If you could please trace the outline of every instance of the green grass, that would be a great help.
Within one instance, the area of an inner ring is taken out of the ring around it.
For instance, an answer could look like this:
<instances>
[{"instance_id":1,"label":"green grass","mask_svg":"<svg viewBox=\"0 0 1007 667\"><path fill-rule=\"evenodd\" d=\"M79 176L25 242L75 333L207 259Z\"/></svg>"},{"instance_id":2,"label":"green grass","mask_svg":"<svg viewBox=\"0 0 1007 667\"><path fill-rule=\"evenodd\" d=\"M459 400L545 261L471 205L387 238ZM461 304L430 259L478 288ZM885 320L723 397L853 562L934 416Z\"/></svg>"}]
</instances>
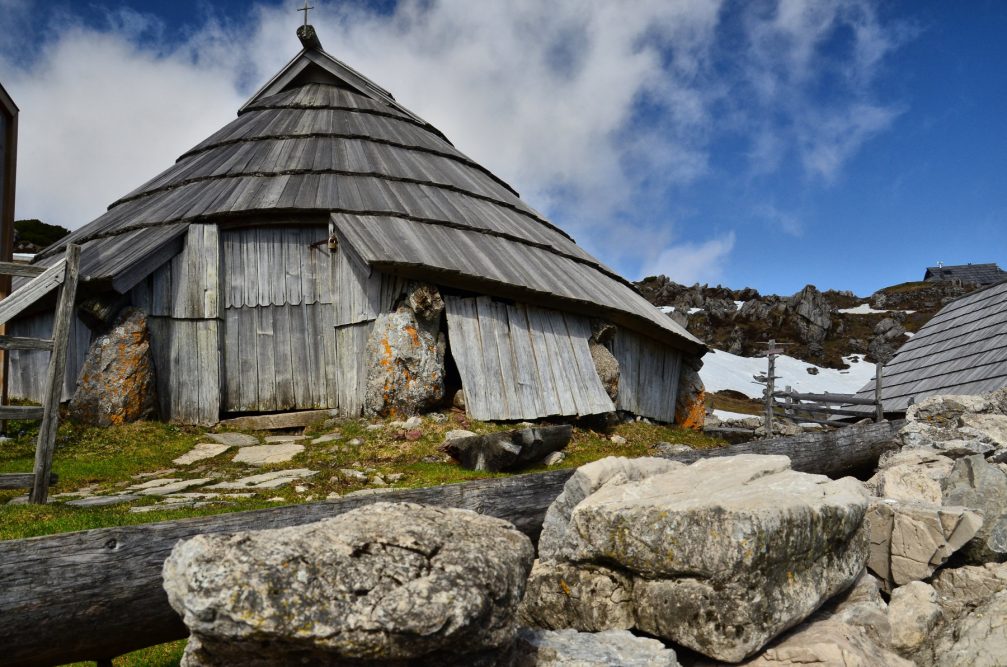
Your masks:
<instances>
[{"instance_id":1,"label":"green grass","mask_svg":"<svg viewBox=\"0 0 1007 667\"><path fill-rule=\"evenodd\" d=\"M112 662L114 667L178 667L186 644L186 640L177 641L149 647L114 658ZM94 662L70 663L69 667L93 667Z\"/></svg>"},{"instance_id":2,"label":"green grass","mask_svg":"<svg viewBox=\"0 0 1007 667\"><path fill-rule=\"evenodd\" d=\"M368 430L369 420L343 420L327 428L320 422L305 429L305 435L316 436L336 429L344 438L331 443L311 444L289 463L253 468L230 461L235 450L189 467L175 466L171 460L207 439L204 430L154 422L145 422L105 428L83 427L65 421L59 429L53 467L60 480L49 492L61 501L59 494L87 489L92 493L109 494L139 482L138 475L177 468L174 472L158 475L185 478L208 477L224 480L278 469L304 467L319 471L317 475L296 484L262 492L251 498L213 500L203 507L162 508L144 513L130 513L129 506L156 504L161 498L150 498L123 505L101 508L79 508L56 502L43 506L6 504L26 491L0 491L0 541L96 528L129 525L321 500L332 494L340 495L370 487L367 483L345 480L338 469L356 467L385 475L396 473L404 475L395 488L425 487L507 475L473 471L462 468L440 451L446 431L460 428L482 433L515 428L514 424L474 422L460 412L448 412L441 424L425 418L420 438L411 442L403 431L378 420L381 430ZM680 442L699 447L720 446L723 442L696 432L643 422L621 423L606 433L576 426L561 467L574 467L607 456L643 456L654 453L657 442ZM17 436L0 446L0 472L29 472L32 467L37 430L33 424L10 422L8 432ZM624 444L612 443L610 436L617 433L627 439ZM357 447L346 444L355 438L362 442ZM541 466L521 471L532 472L547 469Z\"/></svg>"}]
</instances>

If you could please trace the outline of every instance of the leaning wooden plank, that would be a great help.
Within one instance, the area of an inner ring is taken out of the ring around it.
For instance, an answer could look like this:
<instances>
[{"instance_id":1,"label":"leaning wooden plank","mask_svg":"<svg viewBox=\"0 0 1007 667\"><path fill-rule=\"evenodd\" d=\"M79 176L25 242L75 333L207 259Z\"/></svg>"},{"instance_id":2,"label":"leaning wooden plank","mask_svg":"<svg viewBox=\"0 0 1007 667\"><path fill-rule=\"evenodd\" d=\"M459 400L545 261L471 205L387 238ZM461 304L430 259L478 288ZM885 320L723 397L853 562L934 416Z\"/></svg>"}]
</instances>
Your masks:
<instances>
[{"instance_id":1,"label":"leaning wooden plank","mask_svg":"<svg viewBox=\"0 0 1007 667\"><path fill-rule=\"evenodd\" d=\"M373 502L412 502L469 509L510 521L535 540L541 528L545 512L573 471L561 470L421 489L398 490L375 495L350 496L333 501L127 527L111 528L0 543L0 619L0 639L6 663L29 667L116 656L135 649L184 637L187 631L168 604L160 582L163 562L176 542L203 533L229 533L237 531L299 525L328 518ZM825 434L809 434L715 449L699 450L668 457L688 463L707 456L724 456L745 453L785 454L791 457L793 469L811 473L832 474L874 463L903 422L882 422Z\"/></svg>"},{"instance_id":2,"label":"leaning wooden plank","mask_svg":"<svg viewBox=\"0 0 1007 667\"><path fill-rule=\"evenodd\" d=\"M41 274L15 291L10 295L0 300L0 324L4 324L53 289L63 283L66 266L66 260L61 260Z\"/></svg>"},{"instance_id":3,"label":"leaning wooden plank","mask_svg":"<svg viewBox=\"0 0 1007 667\"><path fill-rule=\"evenodd\" d=\"M44 273L47 269L41 266L29 265L11 262L0 262L0 275L17 276L34 278Z\"/></svg>"},{"instance_id":4,"label":"leaning wooden plank","mask_svg":"<svg viewBox=\"0 0 1007 667\"><path fill-rule=\"evenodd\" d=\"M47 500L52 461L58 424L60 401L62 396L68 346L75 302L80 254L80 246L69 244L63 261L65 274L55 312L53 335L54 345L47 372L43 405L44 412L38 436L34 467L35 483L30 495L31 503L44 504ZM44 275L35 280L41 280Z\"/></svg>"},{"instance_id":5,"label":"leaning wooden plank","mask_svg":"<svg viewBox=\"0 0 1007 667\"><path fill-rule=\"evenodd\" d=\"M32 489L34 482L34 474L30 473L4 473L0 475L0 489ZM54 473L50 473L49 486L55 485L58 481L58 476Z\"/></svg>"},{"instance_id":6,"label":"leaning wooden plank","mask_svg":"<svg viewBox=\"0 0 1007 667\"><path fill-rule=\"evenodd\" d=\"M239 417L220 421L218 425L224 428L242 430L270 430L305 427L320 419L335 416L334 410L313 410Z\"/></svg>"},{"instance_id":7,"label":"leaning wooden plank","mask_svg":"<svg viewBox=\"0 0 1007 667\"><path fill-rule=\"evenodd\" d=\"M305 524L338 515L373 502L408 502L464 508L508 520L533 538L539 533L546 509L559 493L572 471L555 471L421 489L398 490L376 495L351 496L333 501L135 526L103 529L0 543L0 630L0 641L4 647L3 663L24 666L61 664L77 660L93 660L120 655L134 649L185 637L186 629L169 605L161 584L161 567L176 542L203 533L222 533Z\"/></svg>"}]
</instances>

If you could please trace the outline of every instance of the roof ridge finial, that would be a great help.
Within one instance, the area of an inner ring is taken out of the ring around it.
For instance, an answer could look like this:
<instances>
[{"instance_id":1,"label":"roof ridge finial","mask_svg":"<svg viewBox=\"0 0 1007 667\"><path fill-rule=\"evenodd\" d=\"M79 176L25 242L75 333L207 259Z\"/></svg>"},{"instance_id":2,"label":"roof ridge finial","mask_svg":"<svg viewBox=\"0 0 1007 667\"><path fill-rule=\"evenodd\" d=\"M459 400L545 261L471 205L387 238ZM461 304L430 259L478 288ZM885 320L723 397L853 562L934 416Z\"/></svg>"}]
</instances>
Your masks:
<instances>
[{"instance_id":1,"label":"roof ridge finial","mask_svg":"<svg viewBox=\"0 0 1007 667\"><path fill-rule=\"evenodd\" d=\"M321 43L313 26L308 23L308 12L314 8L314 6L309 6L308 0L305 0L303 7L298 9L299 12L304 12L304 24L297 29L297 35L305 49L311 49L322 50Z\"/></svg>"}]
</instances>

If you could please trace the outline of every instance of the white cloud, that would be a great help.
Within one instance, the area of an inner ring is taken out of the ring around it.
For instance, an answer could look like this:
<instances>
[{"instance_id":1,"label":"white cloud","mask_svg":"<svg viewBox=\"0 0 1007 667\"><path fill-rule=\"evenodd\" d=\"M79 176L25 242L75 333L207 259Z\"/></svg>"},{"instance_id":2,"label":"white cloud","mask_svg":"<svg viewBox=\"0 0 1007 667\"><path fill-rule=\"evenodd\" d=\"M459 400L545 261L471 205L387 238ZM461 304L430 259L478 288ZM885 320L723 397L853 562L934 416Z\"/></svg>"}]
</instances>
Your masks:
<instances>
[{"instance_id":1,"label":"white cloud","mask_svg":"<svg viewBox=\"0 0 1007 667\"><path fill-rule=\"evenodd\" d=\"M870 137L889 126L896 112L870 95L874 74L896 42L866 3L855 0L809 3L781 0L744 6L742 37L723 35L724 6L711 0L639 0L631 4L594 0L513 1L403 0L390 16L354 4L317 2L313 19L325 48L393 92L396 98L441 129L461 149L517 187L532 205L557 218L583 243L624 268L676 266L673 253L693 253L677 260L676 275L716 278L715 270L733 248L733 234L701 244L671 242L679 236L662 207L669 193L714 174L711 157L717 138L738 131L751 138L750 160L754 171L773 172L793 153L807 172L831 179ZM293 11L255 4L243 16L224 18L205 5L206 14L181 36L170 34L156 18L130 11L110 11L103 25L86 25L72 14L63 15L50 29L50 40L34 45L31 33L0 48L0 73L22 109L18 214L76 228L101 213L108 204L172 164L177 156L233 118L239 104L297 51ZM812 93L824 71L836 72L850 99L820 105ZM849 53L833 62L824 58L820 47L840 25L854 33ZM0 17L5 25L23 25L31 5L23 0L0 0ZM624 232L630 220L636 237Z\"/></svg>"},{"instance_id":2,"label":"white cloud","mask_svg":"<svg viewBox=\"0 0 1007 667\"><path fill-rule=\"evenodd\" d=\"M730 232L723 236L700 243L684 243L667 246L651 260L644 264L641 276L648 276L662 274L677 282L688 285L696 283L712 283L717 281L723 273L724 265L735 245L735 232Z\"/></svg>"}]
</instances>

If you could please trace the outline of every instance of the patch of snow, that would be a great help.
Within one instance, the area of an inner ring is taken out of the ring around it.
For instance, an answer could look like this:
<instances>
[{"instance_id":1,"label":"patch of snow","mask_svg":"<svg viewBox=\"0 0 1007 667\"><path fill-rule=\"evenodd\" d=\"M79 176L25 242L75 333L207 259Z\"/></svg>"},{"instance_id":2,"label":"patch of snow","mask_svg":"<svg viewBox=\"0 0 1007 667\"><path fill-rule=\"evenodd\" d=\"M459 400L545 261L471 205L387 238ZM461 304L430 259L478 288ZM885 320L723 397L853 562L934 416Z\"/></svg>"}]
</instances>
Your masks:
<instances>
[{"instance_id":1,"label":"patch of snow","mask_svg":"<svg viewBox=\"0 0 1007 667\"><path fill-rule=\"evenodd\" d=\"M875 364L867 362L852 363L852 357L843 358L851 367L845 371L820 367L817 375L810 375L806 369L814 365L786 355L778 355L776 359L776 387L782 389L789 385L796 391L803 393L832 393L853 394L874 378ZM753 380L753 375L764 375L767 371L767 359L763 357L752 358L735 355L719 350L711 350L704 358L700 375L707 391L713 392L728 389L739 392L751 398L762 398L763 385L758 384Z\"/></svg>"},{"instance_id":2,"label":"patch of snow","mask_svg":"<svg viewBox=\"0 0 1007 667\"><path fill-rule=\"evenodd\" d=\"M724 420L732 420L745 419L753 417L759 418L759 415L754 415L723 410L715 409L712 414L719 419Z\"/></svg>"},{"instance_id":3,"label":"patch of snow","mask_svg":"<svg viewBox=\"0 0 1007 667\"><path fill-rule=\"evenodd\" d=\"M734 301L735 307L736 307L736 311L741 309L746 302L744 301Z\"/></svg>"},{"instance_id":4,"label":"patch of snow","mask_svg":"<svg viewBox=\"0 0 1007 667\"><path fill-rule=\"evenodd\" d=\"M912 338L915 334L915 332L910 332L908 331L904 333L905 337L910 338ZM882 386L882 389L884 389L884 386Z\"/></svg>"},{"instance_id":5,"label":"patch of snow","mask_svg":"<svg viewBox=\"0 0 1007 667\"><path fill-rule=\"evenodd\" d=\"M675 311L675 308L672 306L661 306L658 308L662 313L669 314Z\"/></svg>"},{"instance_id":6,"label":"patch of snow","mask_svg":"<svg viewBox=\"0 0 1007 667\"><path fill-rule=\"evenodd\" d=\"M697 307L696 307L692 307L688 310L687 314L690 315L700 312L701 312L705 309Z\"/></svg>"},{"instance_id":7,"label":"patch of snow","mask_svg":"<svg viewBox=\"0 0 1007 667\"><path fill-rule=\"evenodd\" d=\"M879 314L895 312L901 312L907 314L912 314L917 311L911 310L877 310L872 308L868 303L864 303L852 308L840 309L836 312L847 314L863 315L872 314Z\"/></svg>"}]
</instances>

